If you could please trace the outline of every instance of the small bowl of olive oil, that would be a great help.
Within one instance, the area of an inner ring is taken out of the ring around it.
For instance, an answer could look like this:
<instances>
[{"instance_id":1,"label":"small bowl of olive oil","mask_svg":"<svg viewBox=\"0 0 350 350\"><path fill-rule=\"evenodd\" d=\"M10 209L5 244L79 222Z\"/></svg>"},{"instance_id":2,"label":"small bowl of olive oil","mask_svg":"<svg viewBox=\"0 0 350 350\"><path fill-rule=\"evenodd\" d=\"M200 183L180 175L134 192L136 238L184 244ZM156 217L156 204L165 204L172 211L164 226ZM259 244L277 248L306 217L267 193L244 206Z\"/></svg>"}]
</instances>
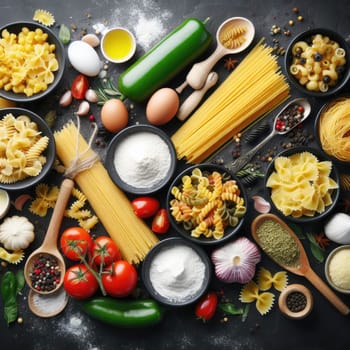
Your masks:
<instances>
[{"instance_id":1,"label":"small bowl of olive oil","mask_svg":"<svg viewBox=\"0 0 350 350\"><path fill-rule=\"evenodd\" d=\"M120 27L115 27L107 30L103 35L101 42L101 50L104 57L109 61L115 63L123 63L127 61L132 58L136 50L136 40L134 36L128 29Z\"/></svg>"}]
</instances>

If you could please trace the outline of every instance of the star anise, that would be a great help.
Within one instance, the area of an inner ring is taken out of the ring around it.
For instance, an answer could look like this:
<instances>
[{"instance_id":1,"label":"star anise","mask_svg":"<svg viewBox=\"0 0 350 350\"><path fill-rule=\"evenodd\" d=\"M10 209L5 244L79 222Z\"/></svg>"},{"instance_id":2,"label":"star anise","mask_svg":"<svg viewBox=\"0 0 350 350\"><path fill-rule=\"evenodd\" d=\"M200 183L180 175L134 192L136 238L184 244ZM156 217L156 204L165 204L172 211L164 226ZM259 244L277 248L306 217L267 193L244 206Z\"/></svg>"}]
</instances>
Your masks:
<instances>
[{"instance_id":1,"label":"star anise","mask_svg":"<svg viewBox=\"0 0 350 350\"><path fill-rule=\"evenodd\" d=\"M225 58L225 62L224 65L225 69L229 71L233 70L236 66L238 62L239 61L230 57L226 59Z\"/></svg>"},{"instance_id":2,"label":"star anise","mask_svg":"<svg viewBox=\"0 0 350 350\"><path fill-rule=\"evenodd\" d=\"M330 245L331 241L326 237L324 233L319 233L321 234L313 234L314 237L316 242L320 247L320 248L324 249Z\"/></svg>"}]
</instances>

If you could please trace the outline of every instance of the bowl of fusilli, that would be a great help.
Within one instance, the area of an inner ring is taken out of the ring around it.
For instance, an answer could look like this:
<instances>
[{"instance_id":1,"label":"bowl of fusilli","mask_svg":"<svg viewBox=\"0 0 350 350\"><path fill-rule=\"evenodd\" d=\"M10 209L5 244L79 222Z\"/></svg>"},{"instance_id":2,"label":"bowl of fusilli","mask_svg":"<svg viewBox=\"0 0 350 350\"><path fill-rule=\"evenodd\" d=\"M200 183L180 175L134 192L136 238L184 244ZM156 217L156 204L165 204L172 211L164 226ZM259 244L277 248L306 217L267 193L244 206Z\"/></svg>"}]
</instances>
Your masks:
<instances>
[{"instance_id":1,"label":"bowl of fusilli","mask_svg":"<svg viewBox=\"0 0 350 350\"><path fill-rule=\"evenodd\" d=\"M301 92L308 95L316 97L326 97L337 93L342 90L349 80L350 76L350 50L348 44L343 36L332 30L324 28L314 28L301 33L295 36L290 42L285 53L285 67L286 73L291 83Z\"/></svg>"},{"instance_id":2,"label":"bowl of fusilli","mask_svg":"<svg viewBox=\"0 0 350 350\"><path fill-rule=\"evenodd\" d=\"M53 133L45 120L35 113L27 109L13 107L15 108L5 108L0 110L0 131L1 135L0 146L0 188L7 190L21 190L26 189L40 182L49 172L54 164L55 156L55 143Z\"/></svg>"},{"instance_id":3,"label":"bowl of fusilli","mask_svg":"<svg viewBox=\"0 0 350 350\"><path fill-rule=\"evenodd\" d=\"M205 245L214 245L232 238L241 228L245 218L247 210L247 195L245 189L238 179L228 170L221 165L209 164L201 164L189 167L176 176L169 188L166 201L169 217L172 227L183 237L197 243Z\"/></svg>"}]
</instances>

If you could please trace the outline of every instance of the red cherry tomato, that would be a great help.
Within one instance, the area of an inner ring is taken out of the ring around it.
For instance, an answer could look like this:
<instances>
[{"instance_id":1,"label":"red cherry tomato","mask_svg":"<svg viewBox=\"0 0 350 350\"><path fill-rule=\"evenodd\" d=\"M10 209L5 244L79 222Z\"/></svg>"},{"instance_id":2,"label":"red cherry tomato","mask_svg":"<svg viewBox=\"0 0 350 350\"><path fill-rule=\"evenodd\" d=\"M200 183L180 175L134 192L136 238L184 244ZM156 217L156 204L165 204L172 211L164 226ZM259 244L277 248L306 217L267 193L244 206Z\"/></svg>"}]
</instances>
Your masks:
<instances>
[{"instance_id":1,"label":"red cherry tomato","mask_svg":"<svg viewBox=\"0 0 350 350\"><path fill-rule=\"evenodd\" d=\"M212 292L209 292L200 299L196 306L195 313L197 317L205 321L207 321L211 319L214 315L217 308L218 300L217 294L215 292L211 291Z\"/></svg>"},{"instance_id":2,"label":"red cherry tomato","mask_svg":"<svg viewBox=\"0 0 350 350\"><path fill-rule=\"evenodd\" d=\"M112 262L120 259L120 253L119 249L117 245L110 237L106 236L98 236L94 241L92 248L92 252L93 262L100 266L101 264L105 266L110 265Z\"/></svg>"},{"instance_id":3,"label":"red cherry tomato","mask_svg":"<svg viewBox=\"0 0 350 350\"><path fill-rule=\"evenodd\" d=\"M167 232L169 230L170 224L169 218L166 209L162 208L157 213L154 218L153 217L151 228L152 226L152 231L159 234L163 234Z\"/></svg>"},{"instance_id":4,"label":"red cherry tomato","mask_svg":"<svg viewBox=\"0 0 350 350\"><path fill-rule=\"evenodd\" d=\"M157 198L145 196L143 197L139 197L134 199L131 203L133 209L135 213L139 218L143 218L143 219L152 217L156 214L160 207L160 204Z\"/></svg>"},{"instance_id":5,"label":"red cherry tomato","mask_svg":"<svg viewBox=\"0 0 350 350\"><path fill-rule=\"evenodd\" d=\"M74 79L74 80L71 87L72 96L76 99L80 100L85 98L86 91L87 91L89 87L89 83L87 77L81 74Z\"/></svg>"},{"instance_id":6,"label":"red cherry tomato","mask_svg":"<svg viewBox=\"0 0 350 350\"><path fill-rule=\"evenodd\" d=\"M79 299L86 299L94 295L98 288L98 282L92 272L88 270L84 264L79 264L71 267L65 272L64 278L63 285L68 295L74 298Z\"/></svg>"},{"instance_id":7,"label":"red cherry tomato","mask_svg":"<svg viewBox=\"0 0 350 350\"><path fill-rule=\"evenodd\" d=\"M91 249L93 245L93 241L91 236L85 229L78 227L70 227L63 232L60 239L60 247L64 255L68 258L72 260L77 261L81 260L80 256L85 256Z\"/></svg>"},{"instance_id":8,"label":"red cherry tomato","mask_svg":"<svg viewBox=\"0 0 350 350\"><path fill-rule=\"evenodd\" d=\"M136 270L134 266L124 260L119 260L112 263L111 265L104 269L102 276L102 283L108 295L115 297L125 297L131 294L135 288L137 283L138 275Z\"/></svg>"}]
</instances>

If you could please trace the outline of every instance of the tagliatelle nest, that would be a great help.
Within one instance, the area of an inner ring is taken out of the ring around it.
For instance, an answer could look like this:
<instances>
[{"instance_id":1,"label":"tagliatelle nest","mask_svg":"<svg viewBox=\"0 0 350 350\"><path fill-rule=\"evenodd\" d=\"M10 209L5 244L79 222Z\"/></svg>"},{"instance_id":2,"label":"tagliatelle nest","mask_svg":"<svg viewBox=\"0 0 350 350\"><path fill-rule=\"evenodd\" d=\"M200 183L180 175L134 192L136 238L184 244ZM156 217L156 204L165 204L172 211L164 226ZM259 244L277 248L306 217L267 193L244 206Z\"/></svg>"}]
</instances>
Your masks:
<instances>
[{"instance_id":1,"label":"tagliatelle nest","mask_svg":"<svg viewBox=\"0 0 350 350\"><path fill-rule=\"evenodd\" d=\"M16 264L20 263L23 259L24 258L24 254L23 250L18 250L11 253L6 250L5 248L1 247L0 248L0 259L4 260L12 264Z\"/></svg>"},{"instance_id":2,"label":"tagliatelle nest","mask_svg":"<svg viewBox=\"0 0 350 350\"><path fill-rule=\"evenodd\" d=\"M261 315L267 314L271 309L274 303L275 297L273 293L267 292L259 293L259 287L254 281L250 281L250 282L244 285L241 291L239 298L241 302L246 303L256 302L256 308Z\"/></svg>"},{"instance_id":3,"label":"tagliatelle nest","mask_svg":"<svg viewBox=\"0 0 350 350\"><path fill-rule=\"evenodd\" d=\"M41 9L37 9L34 13L33 20L38 22L48 27L52 26L55 22L55 19L53 15L49 11Z\"/></svg>"},{"instance_id":4,"label":"tagliatelle nest","mask_svg":"<svg viewBox=\"0 0 350 350\"><path fill-rule=\"evenodd\" d=\"M262 267L261 267L257 275L257 282L260 290L264 291L268 290L273 286L276 290L281 291L287 286L288 280L288 279L286 271L282 271L276 272L273 276L270 271Z\"/></svg>"}]
</instances>

